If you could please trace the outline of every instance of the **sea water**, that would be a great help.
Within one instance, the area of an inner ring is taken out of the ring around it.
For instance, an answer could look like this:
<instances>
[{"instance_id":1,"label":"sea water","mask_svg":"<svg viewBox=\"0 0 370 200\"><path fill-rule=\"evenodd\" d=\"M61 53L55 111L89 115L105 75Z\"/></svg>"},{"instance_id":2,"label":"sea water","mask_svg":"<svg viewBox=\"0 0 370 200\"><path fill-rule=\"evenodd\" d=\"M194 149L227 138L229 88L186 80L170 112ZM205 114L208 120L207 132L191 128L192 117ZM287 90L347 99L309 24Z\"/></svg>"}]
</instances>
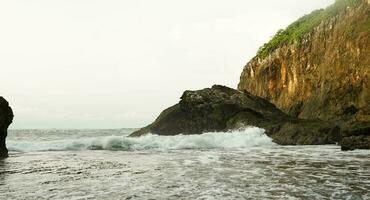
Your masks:
<instances>
[{"instance_id":1,"label":"sea water","mask_svg":"<svg viewBox=\"0 0 370 200\"><path fill-rule=\"evenodd\" d=\"M11 157L0 161L0 199L196 199L370 199L370 150L359 150L347 152L340 151L340 147L335 145L315 146L281 146L274 144L270 138L265 135L263 129L251 127L241 131L218 133L206 133L202 135L189 135L167 136L148 135L137 138L126 137L135 129L89 130L10 130L7 143Z\"/></svg>"}]
</instances>

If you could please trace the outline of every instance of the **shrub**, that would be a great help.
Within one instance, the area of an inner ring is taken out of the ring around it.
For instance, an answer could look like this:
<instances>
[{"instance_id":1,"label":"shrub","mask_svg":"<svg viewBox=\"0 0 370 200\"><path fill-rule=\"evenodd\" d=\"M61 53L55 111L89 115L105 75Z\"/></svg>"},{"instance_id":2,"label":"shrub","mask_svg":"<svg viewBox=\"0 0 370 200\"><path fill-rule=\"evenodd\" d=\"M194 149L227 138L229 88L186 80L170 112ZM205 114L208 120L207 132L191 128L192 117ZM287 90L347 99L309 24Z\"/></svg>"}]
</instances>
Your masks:
<instances>
[{"instance_id":1,"label":"shrub","mask_svg":"<svg viewBox=\"0 0 370 200\"><path fill-rule=\"evenodd\" d=\"M316 10L307 15L305 15L284 29L280 29L271 40L267 43L260 47L257 53L257 56L262 59L266 57L280 46L284 44L289 44L300 41L303 35L311 31L316 27L322 22L332 17L337 15L343 11L348 7L353 7L359 4L363 0L336 0L334 4L330 6L325 9Z\"/></svg>"}]
</instances>

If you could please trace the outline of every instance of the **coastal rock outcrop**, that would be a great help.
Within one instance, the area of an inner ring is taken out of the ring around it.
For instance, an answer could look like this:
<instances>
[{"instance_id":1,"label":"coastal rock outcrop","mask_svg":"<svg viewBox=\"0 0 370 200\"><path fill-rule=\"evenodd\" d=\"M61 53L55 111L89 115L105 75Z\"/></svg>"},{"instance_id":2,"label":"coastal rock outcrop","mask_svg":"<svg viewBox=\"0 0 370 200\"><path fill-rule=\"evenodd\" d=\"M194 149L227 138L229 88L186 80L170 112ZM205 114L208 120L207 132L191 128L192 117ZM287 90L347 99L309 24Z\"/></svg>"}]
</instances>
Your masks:
<instances>
[{"instance_id":1,"label":"coastal rock outcrop","mask_svg":"<svg viewBox=\"0 0 370 200\"><path fill-rule=\"evenodd\" d=\"M370 5L367 0L337 0L335 4L324 10L316 11L302 18L284 30L280 31L275 37L260 50L258 55L245 66L240 78L238 89L248 91L254 95L265 98L287 114L303 119L318 119L337 123L343 130L342 149L346 150L360 148L370 148L369 130L362 127L370 127L370 19Z\"/></svg>"},{"instance_id":2,"label":"coastal rock outcrop","mask_svg":"<svg viewBox=\"0 0 370 200\"><path fill-rule=\"evenodd\" d=\"M285 145L306 144L322 144L335 143L339 141L340 133L338 127L332 124L318 120L300 120L294 117L288 116L265 99L252 95L245 91L243 92L219 85L215 85L211 88L206 88L202 90L184 92L179 103L163 111L153 123L131 134L130 136L139 136L151 133L161 135L194 134L201 134L205 132L226 131L238 129L250 126L260 127L265 129L267 135L273 138L274 142Z\"/></svg>"},{"instance_id":3,"label":"coastal rock outcrop","mask_svg":"<svg viewBox=\"0 0 370 200\"><path fill-rule=\"evenodd\" d=\"M6 144L7 130L9 126L12 122L13 118L13 114L12 110L9 105L7 101L2 97L0 97L0 158L4 158L8 157L8 151L6 147Z\"/></svg>"},{"instance_id":4,"label":"coastal rock outcrop","mask_svg":"<svg viewBox=\"0 0 370 200\"><path fill-rule=\"evenodd\" d=\"M344 150L366 149L370 149L370 124L368 123L355 123L347 126L342 132L342 139L340 143L341 145L341 149Z\"/></svg>"},{"instance_id":5,"label":"coastal rock outcrop","mask_svg":"<svg viewBox=\"0 0 370 200\"><path fill-rule=\"evenodd\" d=\"M325 9L315 11L308 15L304 16L283 30L278 31L271 41L262 46L256 56L244 67L237 90L218 85L201 90L184 92L179 103L163 111L157 119L152 124L135 132L130 136L138 136L150 133L165 135L188 134L200 134L204 132L233 130L247 126L256 126L266 129L266 134L279 144L285 145L306 144L341 144L343 150L364 149L370 149L370 18L370 5L368 0L336 0L334 4Z\"/></svg>"},{"instance_id":6,"label":"coastal rock outcrop","mask_svg":"<svg viewBox=\"0 0 370 200\"><path fill-rule=\"evenodd\" d=\"M269 126L273 127L283 121L288 120L288 116L275 107L275 106L264 99L223 86L215 85L211 88L195 91L185 91L183 94L179 103L163 111L155 121L150 125L132 134L132 136L138 136L150 132L155 134L164 135L189 134L200 134L204 132L223 131L248 125L253 126L267 127Z\"/></svg>"}]
</instances>

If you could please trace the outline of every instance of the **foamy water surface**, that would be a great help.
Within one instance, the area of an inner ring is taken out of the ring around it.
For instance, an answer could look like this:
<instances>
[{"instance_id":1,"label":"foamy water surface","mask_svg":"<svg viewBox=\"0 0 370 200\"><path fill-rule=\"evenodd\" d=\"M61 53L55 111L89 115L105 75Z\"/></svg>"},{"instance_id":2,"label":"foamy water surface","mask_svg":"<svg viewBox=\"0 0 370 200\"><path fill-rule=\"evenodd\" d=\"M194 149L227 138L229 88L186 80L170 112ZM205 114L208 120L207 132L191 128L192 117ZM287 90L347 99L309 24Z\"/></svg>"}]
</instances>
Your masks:
<instances>
[{"instance_id":1,"label":"foamy water surface","mask_svg":"<svg viewBox=\"0 0 370 200\"><path fill-rule=\"evenodd\" d=\"M338 146L277 146L259 128L249 128L242 131L231 133L207 133L203 135L181 136L160 136L150 135L140 138L129 138L125 137L134 130L129 129L111 130L14 130L9 132L8 144L10 151L10 157L0 162L0 199L370 199L370 151L360 150L349 152L342 152Z\"/></svg>"}]
</instances>

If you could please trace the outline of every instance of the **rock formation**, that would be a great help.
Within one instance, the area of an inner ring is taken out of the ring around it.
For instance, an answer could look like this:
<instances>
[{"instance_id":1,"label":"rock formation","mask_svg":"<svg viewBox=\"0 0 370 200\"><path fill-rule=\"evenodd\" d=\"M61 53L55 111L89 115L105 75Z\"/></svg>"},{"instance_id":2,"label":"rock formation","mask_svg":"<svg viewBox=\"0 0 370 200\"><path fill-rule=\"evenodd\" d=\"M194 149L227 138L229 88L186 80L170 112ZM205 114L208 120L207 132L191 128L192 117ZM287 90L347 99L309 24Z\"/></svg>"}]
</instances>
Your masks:
<instances>
[{"instance_id":1,"label":"rock formation","mask_svg":"<svg viewBox=\"0 0 370 200\"><path fill-rule=\"evenodd\" d=\"M358 122L346 126L342 132L342 138L343 138L340 142L342 151L343 150L366 149L370 149L370 124L366 122Z\"/></svg>"},{"instance_id":2,"label":"rock formation","mask_svg":"<svg viewBox=\"0 0 370 200\"><path fill-rule=\"evenodd\" d=\"M238 91L218 85L198 91L185 91L179 103L163 111L157 119L150 125L130 135L139 136L149 132L162 135L187 134L198 134L211 131L226 131L240 128L244 126L257 126L265 129L267 134L278 144L325 144L340 143L343 150L350 150L358 148L365 149L370 149L370 18L370 5L367 0L336 0L334 4L326 9L315 11L301 18L285 29L278 32L271 41L263 46L258 53L244 68L238 86Z\"/></svg>"},{"instance_id":3,"label":"rock formation","mask_svg":"<svg viewBox=\"0 0 370 200\"><path fill-rule=\"evenodd\" d=\"M323 120L354 119L364 121L370 121L370 33L370 7L366 2L356 7L346 10L332 18L322 22L310 32L303 36L301 40L291 44L283 44L263 59L257 56L250 61L245 67L240 78L238 90L246 90L255 95L265 98L287 113L302 118L318 118Z\"/></svg>"},{"instance_id":4,"label":"rock formation","mask_svg":"<svg viewBox=\"0 0 370 200\"><path fill-rule=\"evenodd\" d=\"M12 110L9 106L8 102L2 97L0 97L0 158L3 158L8 157L8 151L6 147L6 144L7 130L9 126L12 122L13 118L13 114Z\"/></svg>"},{"instance_id":5,"label":"rock formation","mask_svg":"<svg viewBox=\"0 0 370 200\"><path fill-rule=\"evenodd\" d=\"M211 88L195 91L185 91L183 94L179 103L163 111L155 121L150 125L132 134L132 137L150 132L161 135L190 134L200 134L204 132L221 131L225 131L231 129L251 125L263 127L273 126L283 120L287 120L288 116L275 107L274 105L261 98L229 88L223 86L215 85Z\"/></svg>"},{"instance_id":6,"label":"rock formation","mask_svg":"<svg viewBox=\"0 0 370 200\"><path fill-rule=\"evenodd\" d=\"M343 137L349 137L343 139L343 149L369 148L370 104L370 6L366 0L337 0L333 6L321 12L337 12L337 14L326 18L296 41L281 43L267 55L263 56L259 55L252 59L245 67L240 78L238 90L246 90L253 94L267 99L289 115L305 119L317 119L339 123L343 131ZM315 20L319 14L313 13L307 20ZM340 8L341 4L345 5Z\"/></svg>"},{"instance_id":7,"label":"rock formation","mask_svg":"<svg viewBox=\"0 0 370 200\"><path fill-rule=\"evenodd\" d=\"M322 144L335 143L339 141L340 133L338 127L332 124L323 122L319 120L300 120L294 117L290 117L277 108L272 104L264 99L250 94L250 93L238 91L224 86L215 85L211 88L195 91L185 91L183 94L179 103L163 111L153 123L131 134L131 136L140 136L149 133L161 135L194 134L200 134L206 132L234 130L248 126L257 126L265 129L267 134L274 139L274 142L287 145L304 144Z\"/></svg>"}]
</instances>

